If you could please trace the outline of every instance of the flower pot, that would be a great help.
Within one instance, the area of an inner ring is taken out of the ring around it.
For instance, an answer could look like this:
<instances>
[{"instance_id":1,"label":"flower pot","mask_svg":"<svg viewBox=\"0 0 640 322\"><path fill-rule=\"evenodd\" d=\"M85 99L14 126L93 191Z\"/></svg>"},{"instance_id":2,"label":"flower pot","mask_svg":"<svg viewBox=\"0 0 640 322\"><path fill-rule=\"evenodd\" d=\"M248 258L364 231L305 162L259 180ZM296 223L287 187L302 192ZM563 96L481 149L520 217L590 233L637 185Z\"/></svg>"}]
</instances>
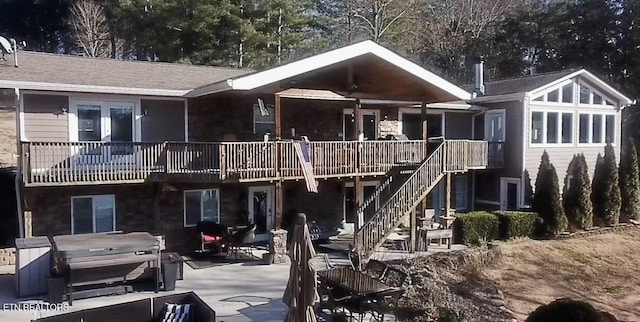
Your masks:
<instances>
[{"instance_id":1,"label":"flower pot","mask_svg":"<svg viewBox=\"0 0 640 322\"><path fill-rule=\"evenodd\" d=\"M274 258L274 254L272 253L264 253L262 256L263 262L265 265L269 265L273 263Z\"/></svg>"}]
</instances>

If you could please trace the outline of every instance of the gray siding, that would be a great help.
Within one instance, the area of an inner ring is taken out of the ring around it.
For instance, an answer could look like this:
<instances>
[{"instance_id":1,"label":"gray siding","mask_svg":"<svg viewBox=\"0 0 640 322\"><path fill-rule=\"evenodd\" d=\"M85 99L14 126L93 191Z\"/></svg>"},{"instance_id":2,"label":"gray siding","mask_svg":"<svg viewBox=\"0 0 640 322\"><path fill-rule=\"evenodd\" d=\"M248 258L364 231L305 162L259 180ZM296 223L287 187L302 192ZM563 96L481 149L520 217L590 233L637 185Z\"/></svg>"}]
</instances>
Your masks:
<instances>
[{"instance_id":1,"label":"gray siding","mask_svg":"<svg viewBox=\"0 0 640 322\"><path fill-rule=\"evenodd\" d=\"M445 114L445 137L448 139L471 139L472 133L472 113L453 113L449 112Z\"/></svg>"},{"instance_id":2,"label":"gray siding","mask_svg":"<svg viewBox=\"0 0 640 322\"><path fill-rule=\"evenodd\" d=\"M143 114L141 122L141 138L143 142L181 141L185 141L185 135L184 120L185 116L184 101L141 100L141 107Z\"/></svg>"},{"instance_id":3,"label":"gray siding","mask_svg":"<svg viewBox=\"0 0 640 322\"><path fill-rule=\"evenodd\" d=\"M523 103L518 101L514 101L510 102L504 102L489 104L486 106L490 109L504 109L506 118L505 125L505 142L503 143L504 153L504 167L498 171L499 176L504 177L511 177L518 178L521 176L522 168L522 137L523 133L522 129ZM479 130L484 134L484 127Z\"/></svg>"},{"instance_id":4,"label":"gray siding","mask_svg":"<svg viewBox=\"0 0 640 322\"><path fill-rule=\"evenodd\" d=\"M27 140L34 141L68 141L69 136L67 115L62 113L62 108L68 109L69 105L69 101L68 96L27 94L23 95L24 113L24 129Z\"/></svg>"}]
</instances>

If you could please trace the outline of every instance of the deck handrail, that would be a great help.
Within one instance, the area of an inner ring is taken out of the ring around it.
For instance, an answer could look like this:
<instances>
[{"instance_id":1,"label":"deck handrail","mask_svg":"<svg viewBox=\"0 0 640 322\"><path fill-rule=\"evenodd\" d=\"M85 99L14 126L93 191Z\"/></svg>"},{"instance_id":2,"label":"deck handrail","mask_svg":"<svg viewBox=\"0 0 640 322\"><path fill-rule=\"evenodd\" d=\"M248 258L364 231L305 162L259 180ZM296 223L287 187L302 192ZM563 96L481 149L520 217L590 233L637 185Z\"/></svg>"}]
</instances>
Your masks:
<instances>
[{"instance_id":1,"label":"deck handrail","mask_svg":"<svg viewBox=\"0 0 640 322\"><path fill-rule=\"evenodd\" d=\"M375 213L372 217L367 220L355 233L356 249L360 257L367 257L379 246L398 224L403 216L414 208L418 201L420 200L431 190L444 174L446 163L446 151L448 142L445 141L436 148L421 164L413 173ZM364 215L361 213L357 213L358 218Z\"/></svg>"}]
</instances>

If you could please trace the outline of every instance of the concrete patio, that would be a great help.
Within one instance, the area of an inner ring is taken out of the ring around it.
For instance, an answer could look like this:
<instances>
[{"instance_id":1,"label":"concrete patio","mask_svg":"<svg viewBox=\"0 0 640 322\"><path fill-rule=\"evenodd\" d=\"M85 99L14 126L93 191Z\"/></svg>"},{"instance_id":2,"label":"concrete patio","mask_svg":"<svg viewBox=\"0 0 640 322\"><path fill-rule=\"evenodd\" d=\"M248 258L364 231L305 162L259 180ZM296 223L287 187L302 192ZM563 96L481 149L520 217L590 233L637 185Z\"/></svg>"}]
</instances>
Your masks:
<instances>
[{"instance_id":1,"label":"concrete patio","mask_svg":"<svg viewBox=\"0 0 640 322\"><path fill-rule=\"evenodd\" d=\"M103 306L174 293L193 291L216 311L217 322L269 321L283 321L288 308L281 301L287 282L289 274L289 264L283 264L263 265L261 261L237 263L195 270L184 264L184 280L177 281L175 292L158 292L148 291L119 295L76 300L68 311L53 311L45 310L19 311L11 310L10 305L16 303L44 304L43 297L20 299L16 298L14 280L14 266L0 266L0 321L29 321L36 318L89 308Z\"/></svg>"}]
</instances>

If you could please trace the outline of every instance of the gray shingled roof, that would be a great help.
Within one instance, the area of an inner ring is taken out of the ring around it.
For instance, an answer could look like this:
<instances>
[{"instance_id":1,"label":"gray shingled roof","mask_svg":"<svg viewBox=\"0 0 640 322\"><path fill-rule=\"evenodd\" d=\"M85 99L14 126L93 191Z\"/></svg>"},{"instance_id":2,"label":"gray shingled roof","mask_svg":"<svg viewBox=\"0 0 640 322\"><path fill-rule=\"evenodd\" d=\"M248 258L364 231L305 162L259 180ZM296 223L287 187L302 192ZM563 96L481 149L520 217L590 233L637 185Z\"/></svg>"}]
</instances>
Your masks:
<instances>
[{"instance_id":1,"label":"gray shingled roof","mask_svg":"<svg viewBox=\"0 0 640 322\"><path fill-rule=\"evenodd\" d=\"M7 61L0 62L0 80L30 82L82 85L175 90L188 90L253 72L252 70L231 68L200 66L168 63L135 61L122 61L111 59L94 58L66 55L21 51L18 55L19 68L15 68L13 62L13 55L6 55Z\"/></svg>"},{"instance_id":2,"label":"gray shingled roof","mask_svg":"<svg viewBox=\"0 0 640 322\"><path fill-rule=\"evenodd\" d=\"M530 91L545 85L570 74L578 70L576 69L568 69L559 71L517 77L511 78L507 78L490 81L485 82L485 96L491 96L518 93L522 93ZM460 86L460 87L472 93L474 89L474 84L465 84Z\"/></svg>"}]
</instances>

